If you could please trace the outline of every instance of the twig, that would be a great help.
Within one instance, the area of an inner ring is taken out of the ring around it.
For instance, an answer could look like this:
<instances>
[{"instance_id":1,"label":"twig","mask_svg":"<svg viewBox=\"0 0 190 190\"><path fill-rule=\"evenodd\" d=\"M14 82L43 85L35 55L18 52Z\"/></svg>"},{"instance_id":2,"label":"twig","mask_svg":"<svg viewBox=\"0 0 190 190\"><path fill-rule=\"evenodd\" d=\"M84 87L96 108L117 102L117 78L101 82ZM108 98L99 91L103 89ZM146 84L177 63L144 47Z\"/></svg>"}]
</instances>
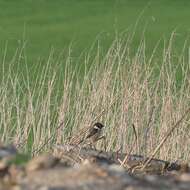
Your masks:
<instances>
[{"instance_id":1,"label":"twig","mask_svg":"<svg viewBox=\"0 0 190 190\"><path fill-rule=\"evenodd\" d=\"M137 133L136 128L134 124L132 124L132 128L135 136L135 141L137 145L138 134L137 136Z\"/></svg>"},{"instance_id":2,"label":"twig","mask_svg":"<svg viewBox=\"0 0 190 190\"><path fill-rule=\"evenodd\" d=\"M175 128L179 127L178 126L183 120L190 111L190 107L189 107L182 116L176 123L168 132L164 138L163 136L163 138L156 148L155 149L152 154L148 160L146 160L141 169L144 170L156 154L165 142L175 129Z\"/></svg>"},{"instance_id":3,"label":"twig","mask_svg":"<svg viewBox=\"0 0 190 190\"><path fill-rule=\"evenodd\" d=\"M120 162L121 166L124 166L125 165L127 160L128 160L128 158L131 153L133 149L135 144L137 144L137 134L136 129L134 124L132 124L132 128L134 132L135 138L135 139L130 149L130 150L126 155L122 162Z\"/></svg>"}]
</instances>

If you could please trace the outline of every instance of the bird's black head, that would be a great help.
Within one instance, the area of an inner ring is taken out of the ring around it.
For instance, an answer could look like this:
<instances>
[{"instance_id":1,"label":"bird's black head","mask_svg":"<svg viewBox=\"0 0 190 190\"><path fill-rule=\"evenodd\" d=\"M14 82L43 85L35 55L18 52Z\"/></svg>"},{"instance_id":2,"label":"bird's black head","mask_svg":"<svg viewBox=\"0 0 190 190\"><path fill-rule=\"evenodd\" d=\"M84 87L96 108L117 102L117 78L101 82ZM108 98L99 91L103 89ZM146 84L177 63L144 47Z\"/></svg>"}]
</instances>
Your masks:
<instances>
[{"instance_id":1,"label":"bird's black head","mask_svg":"<svg viewBox=\"0 0 190 190\"><path fill-rule=\"evenodd\" d=\"M102 129L104 126L102 123L98 122L94 124L94 127L97 127L98 129Z\"/></svg>"}]
</instances>

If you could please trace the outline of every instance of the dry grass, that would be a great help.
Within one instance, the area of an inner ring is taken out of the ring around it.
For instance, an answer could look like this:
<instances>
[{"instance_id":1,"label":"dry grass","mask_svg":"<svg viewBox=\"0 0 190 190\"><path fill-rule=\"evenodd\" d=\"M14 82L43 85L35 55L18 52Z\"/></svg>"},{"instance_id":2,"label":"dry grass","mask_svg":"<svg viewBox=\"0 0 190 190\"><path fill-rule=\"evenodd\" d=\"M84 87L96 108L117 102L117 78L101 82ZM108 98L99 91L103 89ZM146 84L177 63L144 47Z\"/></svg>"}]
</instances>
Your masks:
<instances>
[{"instance_id":1,"label":"dry grass","mask_svg":"<svg viewBox=\"0 0 190 190\"><path fill-rule=\"evenodd\" d=\"M3 67L0 89L0 122L1 140L5 142L13 142L18 145L21 151L37 153L41 151L48 151L54 143L62 143L73 133L77 133L78 129L88 125L97 120L103 122L106 126L105 130L107 150L121 150L127 152L131 151L132 146L132 152L140 154L150 155L165 135L169 129L171 129L184 113L190 105L190 61L185 52L188 49L185 46L181 54L177 58L173 51L173 34L168 44L164 46L162 55L156 56L157 49L162 47L157 45L150 56L146 56L146 44L143 39L135 53L132 57L130 50L130 39L123 42L119 39L115 40L105 56L102 56L99 46L96 55L92 57L91 53L83 57L84 67L82 71L74 64L70 53L67 54L66 58L61 57L56 60L51 54L45 65L36 64L41 66L41 70L37 67L31 69L27 68L26 61L22 50L18 52L12 60L8 69L4 67L8 65L5 58L2 63ZM190 127L189 114L169 137L158 152L156 156L163 159L180 159L189 160ZM25 78L22 72L14 68L16 63L23 64L28 73ZM29 77L31 71L37 73L33 79ZM177 81L175 76L181 76L181 80ZM103 146L103 142L99 142L99 147ZM136 136L134 134L133 124L135 128Z\"/></svg>"}]
</instances>

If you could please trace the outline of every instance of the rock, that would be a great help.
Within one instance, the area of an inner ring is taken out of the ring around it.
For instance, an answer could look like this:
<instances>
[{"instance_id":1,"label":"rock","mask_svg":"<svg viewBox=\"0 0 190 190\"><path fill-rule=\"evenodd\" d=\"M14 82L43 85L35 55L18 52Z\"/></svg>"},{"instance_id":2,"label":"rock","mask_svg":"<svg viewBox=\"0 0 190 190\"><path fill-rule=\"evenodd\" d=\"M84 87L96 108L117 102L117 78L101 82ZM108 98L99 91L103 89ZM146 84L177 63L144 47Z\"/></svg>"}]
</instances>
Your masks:
<instances>
[{"instance_id":1,"label":"rock","mask_svg":"<svg viewBox=\"0 0 190 190\"><path fill-rule=\"evenodd\" d=\"M26 171L29 172L37 170L46 169L54 167L59 161L59 159L51 155L45 154L43 155L41 155L36 157L31 160L30 160L26 166Z\"/></svg>"},{"instance_id":2,"label":"rock","mask_svg":"<svg viewBox=\"0 0 190 190\"><path fill-rule=\"evenodd\" d=\"M130 167L121 166L120 162L117 159L123 160L126 155L113 154L100 151L84 149L80 151L77 147L73 153L74 149L69 149L69 153L62 152L62 156L74 164L68 165L63 162L59 162L59 159L48 154L41 155L34 158L27 163L25 167L17 166L14 161L8 162L5 156L0 162L0 174L2 171L2 177L0 177L0 190L59 190L63 189L68 190L72 190L76 189L81 190L103 190L107 189L112 190L161 190L159 189L167 190L190 190L190 176L188 164L172 163L156 159L153 159L145 169L145 172L137 172L132 173L128 168L141 166L145 158L135 155L129 156L127 163Z\"/></svg>"},{"instance_id":3,"label":"rock","mask_svg":"<svg viewBox=\"0 0 190 190\"><path fill-rule=\"evenodd\" d=\"M185 174L181 174L178 179L181 181L186 182L190 182L190 173L183 173Z\"/></svg>"},{"instance_id":4,"label":"rock","mask_svg":"<svg viewBox=\"0 0 190 190\"><path fill-rule=\"evenodd\" d=\"M0 176L1 178L8 174L8 169L9 165L6 159L2 159L1 161L0 159Z\"/></svg>"},{"instance_id":5,"label":"rock","mask_svg":"<svg viewBox=\"0 0 190 190\"><path fill-rule=\"evenodd\" d=\"M0 144L0 159L13 157L14 156L17 154L17 150L14 145L8 145L6 146L2 144Z\"/></svg>"},{"instance_id":6,"label":"rock","mask_svg":"<svg viewBox=\"0 0 190 190\"><path fill-rule=\"evenodd\" d=\"M20 183L20 181L24 178L22 177L26 176L25 172L23 167L20 167L13 164L13 165L10 166L8 171L10 178L10 183L12 184L16 184Z\"/></svg>"}]
</instances>

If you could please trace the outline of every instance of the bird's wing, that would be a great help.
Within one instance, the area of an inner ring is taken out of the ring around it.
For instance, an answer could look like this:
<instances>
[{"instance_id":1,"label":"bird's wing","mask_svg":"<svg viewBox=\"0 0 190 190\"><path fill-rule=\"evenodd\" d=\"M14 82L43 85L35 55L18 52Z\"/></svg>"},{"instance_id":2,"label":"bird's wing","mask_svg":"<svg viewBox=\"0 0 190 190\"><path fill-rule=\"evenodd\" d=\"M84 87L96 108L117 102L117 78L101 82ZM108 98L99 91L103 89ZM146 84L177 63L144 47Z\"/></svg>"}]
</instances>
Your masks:
<instances>
[{"instance_id":1,"label":"bird's wing","mask_svg":"<svg viewBox=\"0 0 190 190\"><path fill-rule=\"evenodd\" d=\"M78 134L73 135L69 141L70 144L80 144L86 137L85 133L86 134L90 134L88 132L91 128L89 130L89 126L87 127L85 127L81 129L76 133Z\"/></svg>"},{"instance_id":2,"label":"bird's wing","mask_svg":"<svg viewBox=\"0 0 190 190\"><path fill-rule=\"evenodd\" d=\"M98 130L94 128L90 128L88 132L86 138L85 136L86 139L89 138L94 135L98 132Z\"/></svg>"}]
</instances>

